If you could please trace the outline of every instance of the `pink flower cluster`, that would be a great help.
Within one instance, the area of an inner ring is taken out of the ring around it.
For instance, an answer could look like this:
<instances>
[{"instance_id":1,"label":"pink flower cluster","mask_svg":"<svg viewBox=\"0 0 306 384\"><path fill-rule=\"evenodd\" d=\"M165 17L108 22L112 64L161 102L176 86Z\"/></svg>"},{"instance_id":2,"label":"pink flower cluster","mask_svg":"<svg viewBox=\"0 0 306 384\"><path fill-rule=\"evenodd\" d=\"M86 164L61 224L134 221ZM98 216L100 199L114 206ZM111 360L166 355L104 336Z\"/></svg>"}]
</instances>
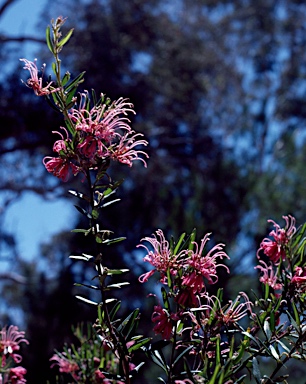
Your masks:
<instances>
[{"instance_id":1,"label":"pink flower cluster","mask_svg":"<svg viewBox=\"0 0 306 384\"><path fill-rule=\"evenodd\" d=\"M89 352L85 356L79 348L76 354L71 354L66 352L54 354L50 360L52 363L51 368L58 366L60 373L67 373L74 379L76 383L84 382L84 377L89 378L90 376L90 382L94 384L110 384L114 381L108 379L99 368L102 360L105 365L103 371L114 374L116 371L119 364L119 360L103 342L103 347L99 349L101 357L96 356ZM129 365L130 371L134 369L135 365L130 362ZM127 347L131 346L135 341L127 343ZM117 380L116 384L125 384L121 381ZM94 366L90 366L92 362Z\"/></svg>"},{"instance_id":2,"label":"pink flower cluster","mask_svg":"<svg viewBox=\"0 0 306 384\"><path fill-rule=\"evenodd\" d=\"M24 377L26 373L26 369L20 366L15 367L11 367L11 363L9 361L9 357L16 363L20 363L22 359L20 355L15 352L20 350L19 344L24 343L28 344L28 341L24 337L25 333L23 331L19 331L17 326L12 325L7 329L5 326L0 332L0 351L2 364L2 368L5 372L2 378L0 375L0 384L10 383L13 384L21 384L26 383L26 379Z\"/></svg>"},{"instance_id":3,"label":"pink flower cluster","mask_svg":"<svg viewBox=\"0 0 306 384\"><path fill-rule=\"evenodd\" d=\"M74 176L80 172L86 173L90 169L98 169L101 164L109 160L114 160L132 167L134 161L141 160L146 168L147 164L144 158L148 158L147 153L141 150L135 148L140 145L146 146L148 142L142 138L143 135L132 130L130 126L130 121L127 117L129 113L135 114L132 104L126 99L121 98L109 104L107 103L98 104L89 109L88 105L89 99L88 91L80 95L80 102L78 108L73 108L68 112L69 125L73 127L72 138L70 138L65 128L61 128L66 132L66 139L60 132L61 140L56 141L53 147L53 151L57 154L57 158L48 156L43 159L43 163L48 171L63 181L67 181L71 172ZM51 82L45 86L42 85L42 78L38 76L38 70L35 62L31 62L25 59L20 59L26 63L24 69L30 70L30 79L28 79L26 85L34 90L35 94L39 96L48 95L53 92L57 92L61 88L53 88Z\"/></svg>"},{"instance_id":4,"label":"pink flower cluster","mask_svg":"<svg viewBox=\"0 0 306 384\"><path fill-rule=\"evenodd\" d=\"M75 175L80 172L86 173L89 169L98 169L103 161L111 160L118 161L131 167L134 160L141 160L146 167L146 163L142 156L147 157L149 156L143 151L134 148L139 145L147 146L147 141L139 138L142 134L134 132L129 125L130 121L127 117L128 113L135 113L133 109L133 105L125 99L121 98L109 105L104 104L96 106L89 110L86 107L88 99L88 93L83 93L81 99L79 108L74 108L69 111L69 117L74 127L75 133L72 141L64 127L66 138L61 134L61 140L56 141L53 147L54 152L58 153L58 157L45 157L43 161L47 170L64 181L68 181L70 170Z\"/></svg>"},{"instance_id":5,"label":"pink flower cluster","mask_svg":"<svg viewBox=\"0 0 306 384\"><path fill-rule=\"evenodd\" d=\"M277 264L281 258L283 261L286 257L286 248L290 240L296 231L295 222L295 218L289 215L283 217L286 223L285 228L282 228L272 220L267 221L273 223L275 229L271 231L269 235L273 238L273 240L266 238L261 242L260 247L257 253L257 257L260 258L258 253L262 250L264 254L268 257L273 264Z\"/></svg>"},{"instance_id":6,"label":"pink flower cluster","mask_svg":"<svg viewBox=\"0 0 306 384\"><path fill-rule=\"evenodd\" d=\"M160 282L171 287L171 295L180 308L177 313L170 313L160 305L154 307L154 311L152 317L152 321L156 324L153 329L156 333L161 334L164 339L171 339L173 324L182 316L184 311L188 308L195 308L200 306L200 297L204 295L206 291L206 284L213 284L218 281L217 268L222 266L229 273L229 269L223 264L218 264L218 259L230 258L223 250L224 244L218 244L204 255L204 249L209 239L209 234L206 234L199 245L195 242L192 242L193 249L183 250L175 255L164 235L162 230L157 230L155 234L151 237L146 237L141 241L147 241L153 249L141 244L137 247L144 247L147 253L143 260L149 263L155 268L139 276L139 281L142 283L146 282L156 271L160 273Z\"/></svg>"},{"instance_id":7,"label":"pink flower cluster","mask_svg":"<svg viewBox=\"0 0 306 384\"><path fill-rule=\"evenodd\" d=\"M267 221L273 223L275 229L270 232L272 239L266 238L261 242L257 255L260 265L254 267L262 272L262 274L259 280L264 284L266 284L271 287L275 291L281 291L283 288L282 278L278 266L281 261L289 261L284 264L283 273L283 278L286 278L291 285L296 288L301 288L304 292L306 288L306 267L295 266L293 273L291 270L291 265L288 258L291 258L290 254L287 255L289 243L296 232L295 222L295 218L289 215L283 217L286 223L285 228L282 228L272 220ZM268 259L268 264L264 261L260 259L260 250Z\"/></svg>"}]
</instances>

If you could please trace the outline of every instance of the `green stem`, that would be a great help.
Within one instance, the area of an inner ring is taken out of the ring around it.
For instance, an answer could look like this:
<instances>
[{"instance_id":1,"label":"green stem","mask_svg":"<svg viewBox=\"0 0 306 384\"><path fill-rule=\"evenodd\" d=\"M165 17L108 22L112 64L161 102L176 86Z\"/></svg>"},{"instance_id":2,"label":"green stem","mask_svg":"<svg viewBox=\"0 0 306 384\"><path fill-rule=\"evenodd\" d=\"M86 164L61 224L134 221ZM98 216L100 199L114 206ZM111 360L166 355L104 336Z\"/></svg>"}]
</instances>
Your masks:
<instances>
[{"instance_id":1,"label":"green stem","mask_svg":"<svg viewBox=\"0 0 306 384\"><path fill-rule=\"evenodd\" d=\"M99 256L96 259L98 270L100 289L102 305L104 316L104 320L109 331L110 337L114 345L114 350L118 352L120 360L123 370L125 377L125 383L130 384L129 371L129 360L125 353L124 348L121 343L116 331L112 324L110 317L108 308L106 303L105 288L105 279L102 272L100 267L101 259L101 253L98 253ZM90 171L88 169L86 176L87 181L90 192L90 210L90 215L95 207L94 194L94 187L91 181ZM97 220L91 217L90 222L94 237L96 237L97 233Z\"/></svg>"}]
</instances>

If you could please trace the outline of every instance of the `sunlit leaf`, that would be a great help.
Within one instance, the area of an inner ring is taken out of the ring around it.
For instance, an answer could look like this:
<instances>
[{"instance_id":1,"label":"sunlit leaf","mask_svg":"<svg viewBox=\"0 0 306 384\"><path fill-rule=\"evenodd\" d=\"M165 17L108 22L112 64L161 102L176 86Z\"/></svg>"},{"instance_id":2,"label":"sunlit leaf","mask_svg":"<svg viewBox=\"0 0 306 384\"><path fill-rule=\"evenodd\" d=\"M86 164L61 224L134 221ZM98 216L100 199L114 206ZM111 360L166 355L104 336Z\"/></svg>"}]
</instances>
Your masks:
<instances>
[{"instance_id":1,"label":"sunlit leaf","mask_svg":"<svg viewBox=\"0 0 306 384\"><path fill-rule=\"evenodd\" d=\"M53 43L52 45L51 30L49 25L46 30L46 39L47 45L49 49L52 53L53 54L54 54Z\"/></svg>"},{"instance_id":2,"label":"sunlit leaf","mask_svg":"<svg viewBox=\"0 0 306 384\"><path fill-rule=\"evenodd\" d=\"M58 46L61 47L68 42L74 30L75 29L70 29L72 30L69 30L67 34L58 42Z\"/></svg>"},{"instance_id":3,"label":"sunlit leaf","mask_svg":"<svg viewBox=\"0 0 306 384\"><path fill-rule=\"evenodd\" d=\"M85 298L81 296L76 296L76 298L86 303L91 305L98 306L98 303L95 302L91 300Z\"/></svg>"}]
</instances>

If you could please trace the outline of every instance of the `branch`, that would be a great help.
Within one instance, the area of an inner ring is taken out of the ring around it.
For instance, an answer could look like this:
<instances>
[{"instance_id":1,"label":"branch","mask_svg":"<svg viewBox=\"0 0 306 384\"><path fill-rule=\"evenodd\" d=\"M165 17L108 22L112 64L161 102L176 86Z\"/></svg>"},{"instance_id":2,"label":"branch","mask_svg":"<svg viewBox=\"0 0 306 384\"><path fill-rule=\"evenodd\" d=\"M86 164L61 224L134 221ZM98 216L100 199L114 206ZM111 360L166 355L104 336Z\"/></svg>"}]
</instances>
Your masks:
<instances>
[{"instance_id":1,"label":"branch","mask_svg":"<svg viewBox=\"0 0 306 384\"><path fill-rule=\"evenodd\" d=\"M12 4L12 3L17 0L6 0L2 5L0 8L0 16L2 16L2 15L8 6Z\"/></svg>"},{"instance_id":2,"label":"branch","mask_svg":"<svg viewBox=\"0 0 306 384\"><path fill-rule=\"evenodd\" d=\"M31 36L18 36L14 37L10 36L6 36L2 35L1 37L0 35L0 43L19 42L21 42L20 43L29 41L38 43L45 44L45 40Z\"/></svg>"},{"instance_id":3,"label":"branch","mask_svg":"<svg viewBox=\"0 0 306 384\"><path fill-rule=\"evenodd\" d=\"M0 273L0 280L4 279L7 280L11 280L17 283L24 284L26 283L26 279L25 277L13 272L3 272L5 273Z\"/></svg>"}]
</instances>

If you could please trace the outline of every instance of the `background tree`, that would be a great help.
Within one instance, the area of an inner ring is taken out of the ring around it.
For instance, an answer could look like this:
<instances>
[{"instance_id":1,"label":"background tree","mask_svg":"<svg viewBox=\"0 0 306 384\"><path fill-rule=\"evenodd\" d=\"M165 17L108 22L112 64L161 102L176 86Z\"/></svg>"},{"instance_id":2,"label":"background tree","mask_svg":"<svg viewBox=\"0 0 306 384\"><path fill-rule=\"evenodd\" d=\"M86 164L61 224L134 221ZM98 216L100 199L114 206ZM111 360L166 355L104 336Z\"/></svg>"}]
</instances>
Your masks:
<instances>
[{"instance_id":1,"label":"background tree","mask_svg":"<svg viewBox=\"0 0 306 384\"><path fill-rule=\"evenodd\" d=\"M267 217L277 219L290 212L302 223L305 206L303 161L305 157L304 132L305 55L304 48L306 11L302 3L292 0L276 1L223 1L185 0L165 1L155 0L119 2L114 0L75 0L65 2L64 10L60 1L49 3L39 26L39 41L49 20L60 14L68 17L66 28L75 27L74 36L64 53L63 64L75 74L87 69L85 88L101 91L112 98L129 97L138 113L133 122L136 129L143 132L150 141L150 158L147 171L137 166L128 176L118 195L124 199L104 214L105 224L119 235L127 236L128 240L117 249L118 263L140 262L141 258L134 250L140 239L160 227L176 236L197 226L199 236L211 230L216 240L229 244L237 273L250 273L257 241L265 231ZM41 163L42 157L51 153L54 136L51 132L63 124L59 116L40 99L34 98L20 83L20 70L13 69L12 74L1 81L0 120L3 128L0 133L2 211L25 192L30 190L47 197L67 197L66 190L73 187L73 181L63 186L47 174ZM82 250L82 240L71 236L62 236L52 240L42 252L44 269L58 263L51 277L17 257L15 249L14 269L34 285L17 285L10 280L5 283L7 288L3 297L10 305L20 302L19 297L26 294L29 299L22 301L21 309L32 340L33 354L37 355L36 335L46 334L50 341L44 352L40 350L40 356L51 354L53 346L66 334L68 322L75 323L78 317L71 290L78 273L64 260L75 250ZM2 227L0 249L12 249L17 240ZM64 319L63 306L56 305L63 292L67 292L66 305L72 304ZM45 381L45 365L43 371L32 373L30 383ZM2 53L7 51L9 37L1 37ZM118 166L113 176L126 178L127 174ZM44 47L42 53L49 68L51 62ZM43 291L44 301L35 289L36 283ZM135 271L138 276L144 271L141 264ZM0 9L4 10L12 1L5 1ZM35 325L39 317L40 331ZM49 316L54 319L51 328Z\"/></svg>"}]
</instances>

